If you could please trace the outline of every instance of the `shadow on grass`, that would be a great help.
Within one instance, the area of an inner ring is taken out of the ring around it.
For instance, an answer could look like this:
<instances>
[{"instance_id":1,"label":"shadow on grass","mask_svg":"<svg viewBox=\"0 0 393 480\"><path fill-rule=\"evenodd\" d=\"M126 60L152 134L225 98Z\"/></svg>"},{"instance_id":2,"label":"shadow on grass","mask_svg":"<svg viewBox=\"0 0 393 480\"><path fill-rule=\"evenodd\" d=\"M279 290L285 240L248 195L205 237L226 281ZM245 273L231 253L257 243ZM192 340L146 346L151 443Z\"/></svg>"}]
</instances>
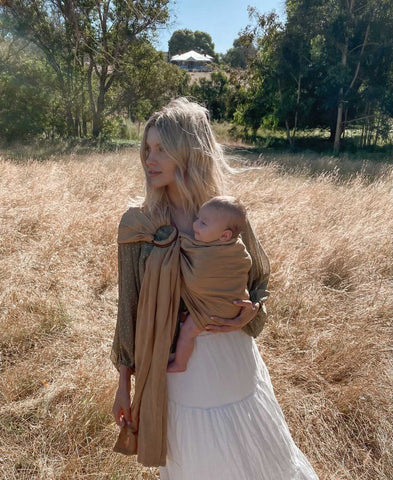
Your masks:
<instances>
[{"instance_id":1,"label":"shadow on grass","mask_svg":"<svg viewBox=\"0 0 393 480\"><path fill-rule=\"evenodd\" d=\"M59 139L55 141L41 140L35 140L28 143L22 143L0 144L0 158L18 161L23 161L31 159L40 160L52 159L57 156L73 154L74 155L83 155L93 153L116 152L129 148L135 147L139 148L139 142L131 140L120 140L80 139L71 139L63 140Z\"/></svg>"},{"instance_id":2,"label":"shadow on grass","mask_svg":"<svg viewBox=\"0 0 393 480\"><path fill-rule=\"evenodd\" d=\"M330 175L336 182L346 181L357 176L367 182L372 182L386 177L392 174L393 168L392 158L381 153L371 153L359 152L355 154L344 152L338 157L329 152L318 152L308 149L291 151L287 148L263 148L259 146L242 146L229 144L225 146L224 150L227 157L235 162L250 167L256 167L266 165L273 165L282 173L299 175L311 177L321 175Z\"/></svg>"},{"instance_id":3,"label":"shadow on grass","mask_svg":"<svg viewBox=\"0 0 393 480\"><path fill-rule=\"evenodd\" d=\"M260 153L262 151L271 150L283 152L298 153L309 151L316 153L328 155L333 155L333 144L328 138L314 135L306 135L296 138L294 147L290 148L287 139L281 136L257 135L257 137L248 139L251 147ZM346 138L341 141L341 145L340 156L350 156L354 159L358 158L362 160L366 158L375 161L389 161L393 164L393 145L389 144L381 145L373 145L359 148L359 140L356 136L351 138Z\"/></svg>"},{"instance_id":4,"label":"shadow on grass","mask_svg":"<svg viewBox=\"0 0 393 480\"><path fill-rule=\"evenodd\" d=\"M227 138L221 138L225 146L225 152L228 158L247 166L260 166L264 164L274 164L282 173L298 174L309 176L324 174L331 174L337 181L344 180L359 175L369 182L391 174L393 163L393 145L369 147L361 150L356 149L356 139L350 138L344 140L342 153L337 157L333 155L331 142L326 138L314 134L297 138L295 148L289 150L287 140L282 136L257 135L252 145L249 141L245 143L233 143ZM117 152L131 148L139 148L139 142L132 140L67 139L54 141L37 140L26 143L0 144L0 158L20 162L32 159L37 160L60 159L65 155L81 155L110 152Z\"/></svg>"},{"instance_id":5,"label":"shadow on grass","mask_svg":"<svg viewBox=\"0 0 393 480\"><path fill-rule=\"evenodd\" d=\"M256 135L251 135L240 126L228 124L214 125L216 133L223 142L227 144L233 143L245 145L255 153L267 153L273 151L277 153L293 153L295 154L313 152L321 155L333 156L333 143L330 138L330 132L325 129L307 129L298 131L292 148L290 147L284 129L278 129L274 130L260 127ZM354 129L348 129L346 136L341 141L341 147L340 156L349 157L354 160L358 159L365 160L388 162L393 163L393 144L391 143L372 145L360 148L361 136L358 130Z\"/></svg>"}]
</instances>

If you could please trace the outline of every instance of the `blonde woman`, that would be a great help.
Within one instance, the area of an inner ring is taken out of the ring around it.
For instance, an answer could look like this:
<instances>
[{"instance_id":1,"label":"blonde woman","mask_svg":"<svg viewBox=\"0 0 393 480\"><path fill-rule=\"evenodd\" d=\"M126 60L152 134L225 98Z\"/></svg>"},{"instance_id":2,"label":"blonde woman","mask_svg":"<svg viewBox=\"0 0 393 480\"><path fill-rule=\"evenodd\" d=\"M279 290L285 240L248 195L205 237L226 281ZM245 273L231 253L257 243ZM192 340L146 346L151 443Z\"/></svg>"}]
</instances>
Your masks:
<instances>
[{"instance_id":1,"label":"blonde woman","mask_svg":"<svg viewBox=\"0 0 393 480\"><path fill-rule=\"evenodd\" d=\"M249 224L242 238L253 261L248 283L250 300L233 300L240 314L230 319L217 319L196 337L194 350L185 372L166 374L170 351L174 352L179 327L188 310L179 294L181 281L178 258L181 253L182 234L192 236L193 223L202 204L215 196L224 194L224 180L231 172L212 133L206 109L184 98L174 100L150 118L146 126L141 146L141 162L146 175L146 197L142 206L130 208L123 216L119 226L119 301L118 316L111 358L121 375L112 410L116 423L122 427L116 449L125 453L138 455L138 461L148 466L159 466L161 480L301 480L316 480L317 476L308 461L294 443L274 394L267 369L253 340L261 331L266 318L264 303L268 296L269 261ZM135 373L135 391L131 402L131 377Z\"/></svg>"}]
</instances>

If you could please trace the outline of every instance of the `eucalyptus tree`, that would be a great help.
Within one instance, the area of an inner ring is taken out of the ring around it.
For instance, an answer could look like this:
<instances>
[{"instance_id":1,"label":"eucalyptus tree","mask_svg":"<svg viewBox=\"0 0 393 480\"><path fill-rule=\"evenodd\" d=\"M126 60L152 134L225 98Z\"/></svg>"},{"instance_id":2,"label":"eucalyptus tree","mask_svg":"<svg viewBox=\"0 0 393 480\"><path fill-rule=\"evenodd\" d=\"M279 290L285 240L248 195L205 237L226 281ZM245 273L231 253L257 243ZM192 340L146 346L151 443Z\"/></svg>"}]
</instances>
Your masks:
<instances>
[{"instance_id":1,"label":"eucalyptus tree","mask_svg":"<svg viewBox=\"0 0 393 480\"><path fill-rule=\"evenodd\" d=\"M132 49L139 40L146 39L160 26L165 24L169 18L168 7L169 0L31 0L27 3L23 0L7 0L1 8L3 23L9 30L11 34L27 38L41 49L55 72L57 80L63 93L69 134L75 134L76 113L73 109L75 97L81 92L83 102L88 99L92 124L92 135L97 136L102 132L107 96L112 87L123 75Z\"/></svg>"},{"instance_id":2,"label":"eucalyptus tree","mask_svg":"<svg viewBox=\"0 0 393 480\"><path fill-rule=\"evenodd\" d=\"M293 49L301 49L301 45L309 45L309 62L306 66L308 73L304 83L306 97L311 101L308 119L308 126L329 126L334 153L339 154L341 140L346 128L352 124L374 124L384 108L384 99L390 96L388 79L391 71L393 56L393 3L389 0L318 0L314 2L307 0L286 0L287 20L306 18L298 41L293 41Z\"/></svg>"},{"instance_id":3,"label":"eucalyptus tree","mask_svg":"<svg viewBox=\"0 0 393 480\"><path fill-rule=\"evenodd\" d=\"M338 153L340 149L340 140L346 126L362 119L368 120L376 118L376 112L381 106L386 92L387 82L393 59L393 3L389 0L328 0L320 3L316 17L321 28L321 54L318 60L320 64L324 65L325 77L324 83L328 85L327 91L335 101L335 111L334 152Z\"/></svg>"},{"instance_id":4,"label":"eucalyptus tree","mask_svg":"<svg viewBox=\"0 0 393 480\"><path fill-rule=\"evenodd\" d=\"M286 22L281 21L274 13L262 15L251 7L250 12L254 24L245 29L243 38L254 43L257 49L257 54L248 71L248 101L239 107L238 118L253 125L254 132L260 122L270 116L286 129L288 142L293 146L296 129L303 127L329 127L335 153L339 152L341 139L346 127L354 124L366 126L364 138L370 138L370 132L375 132L375 137L384 132L381 119L391 112L391 87L393 52L393 2L387 0L286 0Z\"/></svg>"}]
</instances>

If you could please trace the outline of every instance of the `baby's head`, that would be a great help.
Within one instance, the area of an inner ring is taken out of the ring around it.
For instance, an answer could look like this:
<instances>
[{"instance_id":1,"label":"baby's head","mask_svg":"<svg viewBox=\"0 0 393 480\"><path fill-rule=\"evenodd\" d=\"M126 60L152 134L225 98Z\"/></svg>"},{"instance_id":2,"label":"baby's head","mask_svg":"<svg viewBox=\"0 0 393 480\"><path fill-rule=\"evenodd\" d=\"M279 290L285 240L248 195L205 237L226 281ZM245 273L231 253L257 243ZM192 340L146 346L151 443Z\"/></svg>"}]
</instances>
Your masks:
<instances>
[{"instance_id":1,"label":"baby's head","mask_svg":"<svg viewBox=\"0 0 393 480\"><path fill-rule=\"evenodd\" d=\"M227 241L238 236L241 232L245 230L247 217L245 208L235 197L227 196L217 196L208 201L201 206L198 216L193 225L195 239L204 242L208 243L219 240L222 241Z\"/></svg>"}]
</instances>

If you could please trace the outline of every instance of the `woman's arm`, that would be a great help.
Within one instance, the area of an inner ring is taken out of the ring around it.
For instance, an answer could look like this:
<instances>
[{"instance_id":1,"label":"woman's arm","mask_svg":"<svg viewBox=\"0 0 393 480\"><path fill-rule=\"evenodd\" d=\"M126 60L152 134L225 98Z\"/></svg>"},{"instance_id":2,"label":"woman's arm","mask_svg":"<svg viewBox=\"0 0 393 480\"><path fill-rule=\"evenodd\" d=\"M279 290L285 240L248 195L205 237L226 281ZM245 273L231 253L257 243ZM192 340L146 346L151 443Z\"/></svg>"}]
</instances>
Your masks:
<instances>
[{"instance_id":1,"label":"woman's arm","mask_svg":"<svg viewBox=\"0 0 393 480\"><path fill-rule=\"evenodd\" d=\"M250 295L250 300L240 300L234 299L234 303L241 308L239 315L233 319L225 319L214 317L214 319L224 323L224 325L209 325L205 328L211 332L227 332L242 329L248 334L256 338L262 330L267 318L267 312L264 303L270 294L267 289L270 272L270 264L268 258L256 236L249 222L248 221L246 230L242 235L242 239L252 259L252 267L249 274L248 287Z\"/></svg>"},{"instance_id":2,"label":"woman's arm","mask_svg":"<svg viewBox=\"0 0 393 480\"><path fill-rule=\"evenodd\" d=\"M121 365L128 367L133 374L134 369L134 349L135 329L137 309L140 287L139 268L138 268L141 255L141 243L127 243L118 245L118 308L116 328L112 346L111 359L115 367L119 370Z\"/></svg>"},{"instance_id":3,"label":"woman's arm","mask_svg":"<svg viewBox=\"0 0 393 480\"><path fill-rule=\"evenodd\" d=\"M127 243L118 245L118 311L116 327L111 354L111 360L119 372L119 382L114 401L112 412L116 423L120 426L124 419L127 423L131 422L131 400L130 396L131 382L131 374L134 373L134 354L135 326L140 285L139 265L141 260L141 243Z\"/></svg>"}]
</instances>

